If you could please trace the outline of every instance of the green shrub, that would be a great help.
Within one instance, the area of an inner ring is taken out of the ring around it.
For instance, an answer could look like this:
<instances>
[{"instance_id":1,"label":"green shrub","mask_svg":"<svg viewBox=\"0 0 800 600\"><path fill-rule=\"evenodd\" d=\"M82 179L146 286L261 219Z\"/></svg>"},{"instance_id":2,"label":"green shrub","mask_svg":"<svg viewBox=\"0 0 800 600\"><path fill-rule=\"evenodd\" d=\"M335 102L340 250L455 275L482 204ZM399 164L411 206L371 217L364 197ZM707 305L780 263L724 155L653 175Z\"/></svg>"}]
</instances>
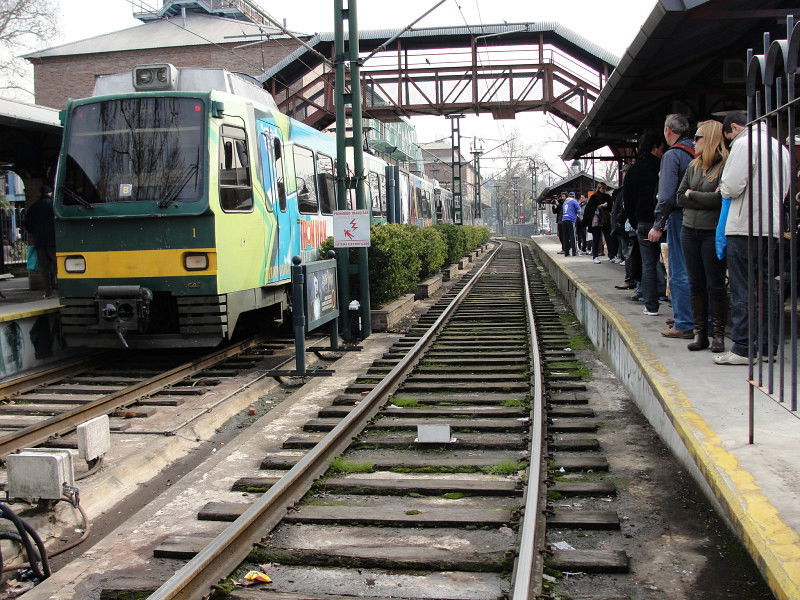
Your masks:
<instances>
[{"instance_id":1,"label":"green shrub","mask_svg":"<svg viewBox=\"0 0 800 600\"><path fill-rule=\"evenodd\" d=\"M394 224L380 224L371 226L371 246L368 253L371 302L374 306L388 302L416 288L421 268L420 257L416 250L414 233L410 227Z\"/></svg>"},{"instance_id":2,"label":"green shrub","mask_svg":"<svg viewBox=\"0 0 800 600\"><path fill-rule=\"evenodd\" d=\"M417 250L421 264L421 269L419 275L420 280L424 279L439 271L444 264L447 257L447 247L445 236L439 231L431 227L418 228L414 227L414 234Z\"/></svg>"},{"instance_id":3,"label":"green shrub","mask_svg":"<svg viewBox=\"0 0 800 600\"><path fill-rule=\"evenodd\" d=\"M450 224L441 224L433 227L445 236L447 247L447 260L446 264L450 264L457 263L466 252L466 233L463 226L458 226Z\"/></svg>"}]
</instances>

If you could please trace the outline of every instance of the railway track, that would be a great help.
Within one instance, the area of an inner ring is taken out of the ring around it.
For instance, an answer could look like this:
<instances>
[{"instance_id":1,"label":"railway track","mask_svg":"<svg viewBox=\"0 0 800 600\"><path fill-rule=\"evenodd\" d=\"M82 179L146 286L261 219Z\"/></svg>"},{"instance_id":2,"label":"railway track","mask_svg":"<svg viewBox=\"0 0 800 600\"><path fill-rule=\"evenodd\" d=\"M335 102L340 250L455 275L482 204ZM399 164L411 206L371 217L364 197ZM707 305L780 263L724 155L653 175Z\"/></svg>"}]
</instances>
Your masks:
<instances>
[{"instance_id":1,"label":"railway track","mask_svg":"<svg viewBox=\"0 0 800 600\"><path fill-rule=\"evenodd\" d=\"M348 596L388 597L397 595L400 585L408 598L531 598L540 592L544 528L539 507L543 497L537 484L526 494L526 481L537 482L544 466L542 447L541 375L538 366L538 344L529 323L531 308L518 245L505 243L469 283L460 283L422 318L413 329L302 429L260 462L265 474L239 479L233 488L250 492L266 492L254 503L208 502L197 515L200 520L233 522L220 536L182 535L165 538L154 550L155 558L194 558L150 598L199 598L246 560L269 564L274 579L282 582L280 590L236 591L234 597L336 597L349 580ZM418 443L418 425L450 427L451 443ZM327 469L327 475L310 488Z\"/></svg>"},{"instance_id":2,"label":"railway track","mask_svg":"<svg viewBox=\"0 0 800 600\"><path fill-rule=\"evenodd\" d=\"M104 353L76 360L0 386L0 458L24 448L48 442L50 446L74 447L74 440L58 440L89 419L102 415L112 415L112 431L124 431L130 427L131 419L150 417L159 406L177 406L202 396L225 379L257 366L269 355L289 347L289 343L266 341L260 338L253 338L204 355L193 353Z\"/></svg>"},{"instance_id":3,"label":"railway track","mask_svg":"<svg viewBox=\"0 0 800 600\"><path fill-rule=\"evenodd\" d=\"M505 242L492 259L484 262L469 283L465 276L401 338L365 347L364 355L344 357L335 375L300 388L231 444L69 566L27 594L33 599L147 597L152 599L224 597L241 600L404 599L474 600L590 597L595 600L635 597L643 589L654 598L735 597L703 594L710 580L732 581L726 588L758 590L751 597L768 598L753 579L754 566L730 561L719 553L728 542L711 533L712 513L684 513L698 498L644 422L607 390L621 384L606 376L549 282L530 261L522 269L519 248ZM419 443L417 425L449 425L453 441ZM242 576L252 569L269 574L273 583L248 586ZM529 313L535 314L536 329L531 331ZM692 581L692 569L705 577Z\"/></svg>"}]
</instances>

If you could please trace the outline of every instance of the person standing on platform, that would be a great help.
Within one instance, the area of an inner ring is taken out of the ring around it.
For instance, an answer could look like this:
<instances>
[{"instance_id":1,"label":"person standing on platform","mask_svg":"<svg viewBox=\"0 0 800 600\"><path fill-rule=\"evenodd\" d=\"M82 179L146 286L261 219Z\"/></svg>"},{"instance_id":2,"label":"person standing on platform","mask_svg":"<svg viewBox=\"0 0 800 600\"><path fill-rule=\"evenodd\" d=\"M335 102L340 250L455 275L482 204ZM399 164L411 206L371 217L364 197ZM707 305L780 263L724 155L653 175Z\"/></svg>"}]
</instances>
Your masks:
<instances>
[{"instance_id":1,"label":"person standing on platform","mask_svg":"<svg viewBox=\"0 0 800 600\"><path fill-rule=\"evenodd\" d=\"M665 152L661 160L657 201L654 213L654 223L648 234L648 240L652 243L660 242L666 229L669 252L669 286L674 318L674 324L661 332L663 337L683 339L692 339L694 320L691 309L689 283L681 243L681 236L683 216L681 207L677 205L677 190L690 161L694 159L694 149L693 140L689 137L690 127L688 118L681 114L670 114L665 119L664 136L670 148Z\"/></svg>"},{"instance_id":2,"label":"person standing on platform","mask_svg":"<svg viewBox=\"0 0 800 600\"><path fill-rule=\"evenodd\" d=\"M562 192L551 209L556 216L556 224L559 240L561 244L561 250L556 252L559 254L565 254L566 248L565 239L563 233L563 205L566 200L566 192Z\"/></svg>"},{"instance_id":3,"label":"person standing on platform","mask_svg":"<svg viewBox=\"0 0 800 600\"><path fill-rule=\"evenodd\" d=\"M726 138L732 141L730 153L722 173L719 189L722 197L731 199L725 230L727 241L726 255L731 296L731 337L733 344L731 351L714 356L714 363L721 365L748 365L750 349L756 356L759 351L767 359L777 351L777 334L770 348L768 344L767 333L771 320L774 331L778 332L778 320L781 316L780 295L774 272L769 271L768 236L778 237L782 234L781 205L789 190L789 152L778 140L771 138L763 124L755 125L748 136L747 115L744 111L736 111L725 116L723 131ZM752 324L753 338L749 332L749 303L753 304L753 313L758 322ZM749 136L752 139L752 164L748 157ZM748 289L748 277L754 282L752 297ZM756 185L749 191L749 172ZM752 194L752 237L749 221ZM771 286L772 306L766 305ZM753 258L748 265L748 250ZM760 337L763 346L756 347Z\"/></svg>"},{"instance_id":4,"label":"person standing on platform","mask_svg":"<svg viewBox=\"0 0 800 600\"><path fill-rule=\"evenodd\" d=\"M625 180L626 190L624 200L628 217L637 234L637 243L641 259L641 274L639 296L645 301L644 315L657 315L659 308L658 263L660 252L660 242L650 242L648 235L653 223L659 177L660 161L663 155L664 143L661 137L653 133L644 133L638 142L636 162L628 169Z\"/></svg>"},{"instance_id":5,"label":"person standing on platform","mask_svg":"<svg viewBox=\"0 0 800 600\"><path fill-rule=\"evenodd\" d=\"M53 209L53 189L48 185L42 185L40 193L40 198L27 209L25 217L25 227L31 236L33 245L36 249L39 264L44 280L44 298L52 298L56 283L56 260L54 214Z\"/></svg>"},{"instance_id":6,"label":"person standing on platform","mask_svg":"<svg viewBox=\"0 0 800 600\"><path fill-rule=\"evenodd\" d=\"M607 188L605 184L601 183L597 187L597 191L592 195L587 204L584 211L583 223L592 234L592 255L594 264L600 264L599 252L602 235L602 210L608 208L611 201L611 197L607 192Z\"/></svg>"},{"instance_id":7,"label":"person standing on platform","mask_svg":"<svg viewBox=\"0 0 800 600\"><path fill-rule=\"evenodd\" d=\"M577 220L580 209L580 205L575 198L575 192L569 192L567 200L563 203L562 212L562 217L563 233L565 241L564 244L564 255L569 257L571 249L573 256L577 256L577 242L575 225Z\"/></svg>"},{"instance_id":8,"label":"person standing on platform","mask_svg":"<svg viewBox=\"0 0 800 600\"><path fill-rule=\"evenodd\" d=\"M724 352L724 334L726 321L727 293L725 282L725 262L717 258L715 247L716 230L721 208L721 196L718 188L724 164L728 156L722 133L722 124L717 121L706 121L699 124L694 138L696 158L690 163L678 189L677 202L683 209L682 248L686 263L691 293L691 302L694 319L694 340L686 347L691 351L703 350L709 347L708 330L709 298L712 321L711 352Z\"/></svg>"},{"instance_id":9,"label":"person standing on platform","mask_svg":"<svg viewBox=\"0 0 800 600\"><path fill-rule=\"evenodd\" d=\"M586 228L583 222L583 216L587 201L588 201L585 195L581 193L579 201L580 209L577 220L575 225L576 227L579 255L587 254Z\"/></svg>"}]
</instances>

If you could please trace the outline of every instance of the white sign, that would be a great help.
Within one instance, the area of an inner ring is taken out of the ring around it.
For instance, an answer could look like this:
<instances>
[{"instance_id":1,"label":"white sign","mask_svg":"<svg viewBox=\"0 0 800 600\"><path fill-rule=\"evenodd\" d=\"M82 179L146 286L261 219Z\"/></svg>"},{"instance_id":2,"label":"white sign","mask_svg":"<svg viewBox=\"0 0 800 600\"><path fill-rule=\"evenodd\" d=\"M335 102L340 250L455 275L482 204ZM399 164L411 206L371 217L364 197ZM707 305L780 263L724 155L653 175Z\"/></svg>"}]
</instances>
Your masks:
<instances>
[{"instance_id":1,"label":"white sign","mask_svg":"<svg viewBox=\"0 0 800 600\"><path fill-rule=\"evenodd\" d=\"M334 248L363 247L370 247L370 212L367 208L360 210L336 210L333 215L334 243Z\"/></svg>"}]
</instances>

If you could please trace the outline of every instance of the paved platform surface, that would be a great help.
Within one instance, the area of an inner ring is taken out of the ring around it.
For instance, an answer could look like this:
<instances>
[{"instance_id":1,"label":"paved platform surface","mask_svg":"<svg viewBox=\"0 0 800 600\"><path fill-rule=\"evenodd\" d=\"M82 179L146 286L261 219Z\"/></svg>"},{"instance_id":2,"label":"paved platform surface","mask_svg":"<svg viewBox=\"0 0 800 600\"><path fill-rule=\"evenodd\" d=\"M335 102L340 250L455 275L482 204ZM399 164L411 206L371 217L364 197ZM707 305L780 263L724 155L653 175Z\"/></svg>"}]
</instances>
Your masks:
<instances>
[{"instance_id":1,"label":"paved platform surface","mask_svg":"<svg viewBox=\"0 0 800 600\"><path fill-rule=\"evenodd\" d=\"M59 307L60 303L57 296L45 299L41 290L29 290L29 281L27 277L0 278L0 318L0 322L14 320L54 311Z\"/></svg>"},{"instance_id":2,"label":"paved platform surface","mask_svg":"<svg viewBox=\"0 0 800 600\"><path fill-rule=\"evenodd\" d=\"M711 351L690 352L686 348L687 340L669 339L659 335L672 311L668 304L662 304L659 317L642 315L643 303L631 300L632 291L614 289L615 284L623 284L625 267L611 263L604 257L600 265L593 263L591 257L565 257L557 253L561 246L553 235L535 238L534 243L571 282L586 299L593 304L618 333L652 387L674 430L659 434L679 436L715 497L726 518L749 550L776 596L782 599L800 599L800 462L796 453L800 439L800 418L757 391L755 402L755 444L748 444L748 366L721 366L713 363ZM732 342L726 339L726 350Z\"/></svg>"}]
</instances>

